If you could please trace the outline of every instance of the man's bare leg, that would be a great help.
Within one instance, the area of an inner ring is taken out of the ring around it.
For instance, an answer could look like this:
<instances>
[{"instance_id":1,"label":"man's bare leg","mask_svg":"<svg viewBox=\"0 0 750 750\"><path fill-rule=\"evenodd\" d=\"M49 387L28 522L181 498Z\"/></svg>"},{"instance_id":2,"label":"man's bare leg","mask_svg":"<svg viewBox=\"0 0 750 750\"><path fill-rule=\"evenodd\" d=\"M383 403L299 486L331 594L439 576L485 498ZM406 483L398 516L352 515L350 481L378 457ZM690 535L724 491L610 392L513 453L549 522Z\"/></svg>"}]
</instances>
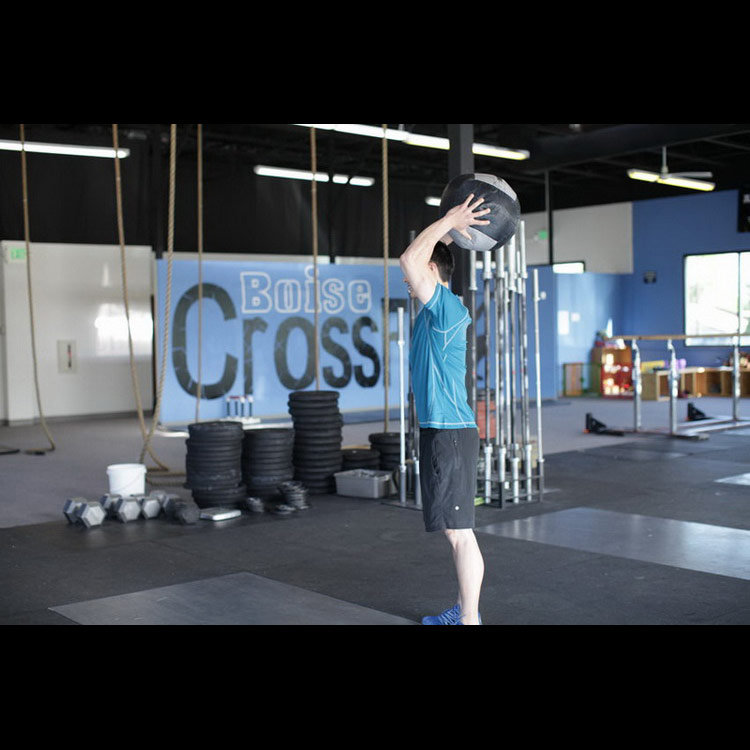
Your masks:
<instances>
[{"instance_id":1,"label":"man's bare leg","mask_svg":"<svg viewBox=\"0 0 750 750\"><path fill-rule=\"evenodd\" d=\"M446 529L445 533L451 545L458 581L459 592L458 599L462 614L462 624L469 625L479 625L479 598L484 572L484 563L473 529Z\"/></svg>"}]
</instances>

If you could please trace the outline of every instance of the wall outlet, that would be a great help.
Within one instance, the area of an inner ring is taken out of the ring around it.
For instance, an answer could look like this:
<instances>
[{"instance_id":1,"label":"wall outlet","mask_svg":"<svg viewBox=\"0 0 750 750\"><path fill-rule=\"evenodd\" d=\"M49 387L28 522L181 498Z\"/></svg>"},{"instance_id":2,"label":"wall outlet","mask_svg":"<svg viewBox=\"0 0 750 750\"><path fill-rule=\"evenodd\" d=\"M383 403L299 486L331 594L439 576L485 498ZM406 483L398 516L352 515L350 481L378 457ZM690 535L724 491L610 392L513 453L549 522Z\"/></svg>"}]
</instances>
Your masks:
<instances>
[{"instance_id":1,"label":"wall outlet","mask_svg":"<svg viewBox=\"0 0 750 750\"><path fill-rule=\"evenodd\" d=\"M63 373L75 373L77 370L77 361L75 340L57 340L58 372Z\"/></svg>"}]
</instances>

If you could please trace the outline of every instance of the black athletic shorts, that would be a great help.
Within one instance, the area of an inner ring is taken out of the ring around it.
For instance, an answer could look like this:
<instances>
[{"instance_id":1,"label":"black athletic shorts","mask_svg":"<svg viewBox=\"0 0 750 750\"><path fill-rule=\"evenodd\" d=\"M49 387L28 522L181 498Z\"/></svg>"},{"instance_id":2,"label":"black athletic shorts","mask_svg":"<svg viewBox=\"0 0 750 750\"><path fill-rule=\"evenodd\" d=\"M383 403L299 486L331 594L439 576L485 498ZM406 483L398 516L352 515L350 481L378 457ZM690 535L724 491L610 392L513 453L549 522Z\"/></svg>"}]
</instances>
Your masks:
<instances>
[{"instance_id":1,"label":"black athletic shorts","mask_svg":"<svg viewBox=\"0 0 750 750\"><path fill-rule=\"evenodd\" d=\"M420 482L424 523L427 532L449 529L473 528L475 516L475 499L477 487L477 465L479 450L479 434L477 428L448 429L420 428Z\"/></svg>"}]
</instances>

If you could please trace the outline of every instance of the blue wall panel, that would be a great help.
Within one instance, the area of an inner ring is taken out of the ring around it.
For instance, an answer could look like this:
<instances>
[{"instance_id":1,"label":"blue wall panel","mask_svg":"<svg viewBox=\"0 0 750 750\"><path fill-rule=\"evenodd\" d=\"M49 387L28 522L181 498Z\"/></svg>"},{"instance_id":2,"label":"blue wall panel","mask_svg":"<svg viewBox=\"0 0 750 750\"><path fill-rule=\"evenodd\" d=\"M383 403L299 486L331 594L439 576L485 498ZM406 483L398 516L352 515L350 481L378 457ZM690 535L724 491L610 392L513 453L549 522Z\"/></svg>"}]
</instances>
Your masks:
<instances>
[{"instance_id":1,"label":"blue wall panel","mask_svg":"<svg viewBox=\"0 0 750 750\"><path fill-rule=\"evenodd\" d=\"M652 334L684 334L684 255L701 254L750 249L750 235L737 232L737 191L717 191L633 203L633 273L623 279L623 303L627 333ZM727 347L692 346L688 347L676 342L677 357L686 359L688 364L712 366L728 355ZM644 341L641 346L643 360L664 359L668 356L666 344ZM644 283L645 271L655 271L656 283Z\"/></svg>"},{"instance_id":2,"label":"blue wall panel","mask_svg":"<svg viewBox=\"0 0 750 750\"><path fill-rule=\"evenodd\" d=\"M314 357L314 300L312 263L217 261L203 261L203 314L201 344L201 420L225 417L227 396L253 394L253 414L260 417L286 414L288 394L294 390L315 390ZM385 402L382 305L384 277L382 263L366 264L323 264L319 266L319 333L320 389L339 391L340 410L382 410ZM167 362L160 418L166 423L194 420L198 372L198 269L196 260L174 260L172 266ZM540 267L540 288L547 296L540 304L542 398L555 398L557 367L554 276L548 267ZM394 308L403 304L405 337L404 370L408 378L408 302L400 268L389 267L390 322L390 365L389 408L399 407L398 315ZM157 383L161 373L164 307L167 290L167 259L157 261L157 336L156 343ZM530 272L528 283L529 377L531 398L535 397L533 288ZM478 275L476 327L480 347L477 370L482 387L484 374L482 280Z\"/></svg>"},{"instance_id":3,"label":"blue wall panel","mask_svg":"<svg viewBox=\"0 0 750 750\"><path fill-rule=\"evenodd\" d=\"M200 419L211 419L226 416L226 396L253 394L255 416L286 414L289 391L315 389L313 268L311 263L203 261L202 373ZM384 408L382 296L384 279L382 263L354 265L319 265L319 334L320 390L338 390L340 410ZM196 261L178 260L173 261L169 322L170 326L161 420L169 422L194 419L198 370L198 269ZM398 406L398 314L393 308L398 302L407 307L406 291L399 268L389 268L390 323L390 368L389 407ZM167 288L167 259L157 262L157 368L161 368L164 306ZM404 314L405 326L408 347L408 314Z\"/></svg>"},{"instance_id":4,"label":"blue wall panel","mask_svg":"<svg viewBox=\"0 0 750 750\"><path fill-rule=\"evenodd\" d=\"M622 293L625 275L619 274L584 273L582 274L556 274L556 301L558 313L565 315L569 318L568 332L558 327L557 336L558 360L560 364L557 371L557 387L560 394L563 390L563 379L562 364L574 362L589 363L597 332L605 330L611 321L613 334L623 333L622 328L626 323L623 311L623 297ZM573 319L574 314L578 316L578 320Z\"/></svg>"}]
</instances>

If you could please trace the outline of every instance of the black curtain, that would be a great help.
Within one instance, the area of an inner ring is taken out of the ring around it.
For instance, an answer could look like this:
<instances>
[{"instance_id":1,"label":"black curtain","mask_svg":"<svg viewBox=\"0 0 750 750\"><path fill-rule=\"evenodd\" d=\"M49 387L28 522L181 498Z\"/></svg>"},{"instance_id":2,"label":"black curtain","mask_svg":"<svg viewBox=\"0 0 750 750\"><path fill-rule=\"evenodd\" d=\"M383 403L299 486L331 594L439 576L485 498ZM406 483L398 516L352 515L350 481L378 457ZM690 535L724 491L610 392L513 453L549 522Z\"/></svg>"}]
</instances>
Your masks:
<instances>
[{"instance_id":1,"label":"black curtain","mask_svg":"<svg viewBox=\"0 0 750 750\"><path fill-rule=\"evenodd\" d=\"M311 187L310 182L257 176L246 163L204 163L204 248L205 252L230 253L312 255ZM27 157L31 241L44 242L118 244L113 159L49 155L29 153ZM383 258L383 216L382 189L379 178L371 188L318 182L318 253L322 255ZM125 243L166 247L169 171L168 154L161 153L155 179L150 142L129 144L130 156L121 160ZM397 258L405 247L411 230L418 231L437 218L437 208L425 205L426 188L389 183L389 249L391 258ZM178 156L176 173L174 250L197 251L197 183L195 156ZM2 239L23 239L23 217L20 152L0 152L0 235Z\"/></svg>"}]
</instances>

